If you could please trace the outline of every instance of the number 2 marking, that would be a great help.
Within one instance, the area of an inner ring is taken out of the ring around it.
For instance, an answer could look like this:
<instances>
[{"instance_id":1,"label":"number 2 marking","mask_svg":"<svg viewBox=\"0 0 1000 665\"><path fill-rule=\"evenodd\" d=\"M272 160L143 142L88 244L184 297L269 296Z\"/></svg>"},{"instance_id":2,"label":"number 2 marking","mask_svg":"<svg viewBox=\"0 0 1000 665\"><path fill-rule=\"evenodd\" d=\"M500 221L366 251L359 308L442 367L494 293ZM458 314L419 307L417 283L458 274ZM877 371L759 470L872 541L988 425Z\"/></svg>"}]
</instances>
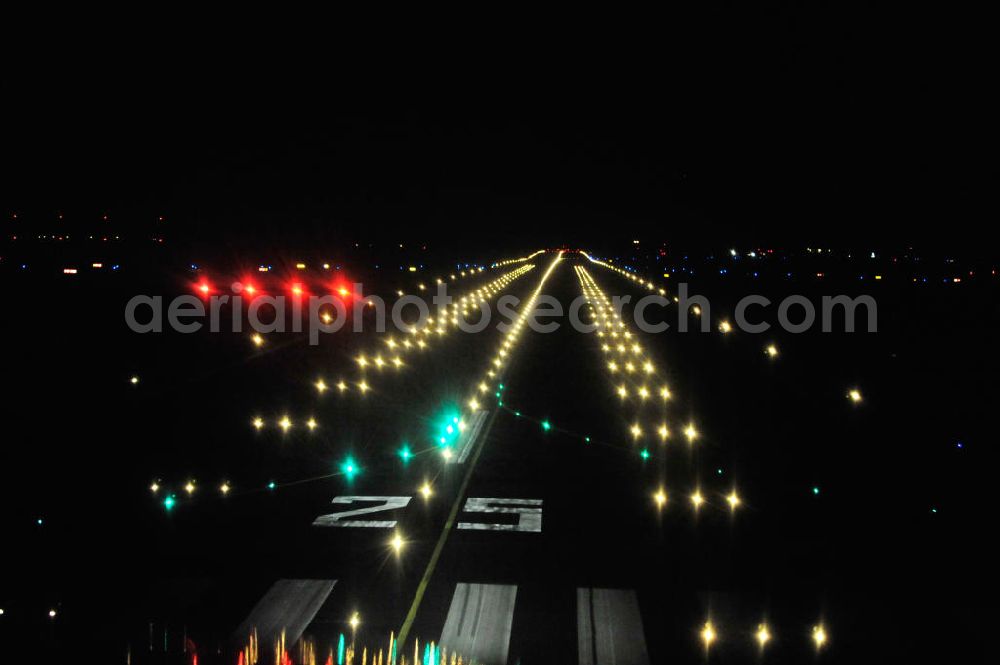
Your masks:
<instances>
[{"instance_id":1,"label":"number 2 marking","mask_svg":"<svg viewBox=\"0 0 1000 665\"><path fill-rule=\"evenodd\" d=\"M393 528L398 524L396 520L344 520L347 518L403 508L407 506L412 497L404 496L337 496L331 502L335 504L352 504L358 502L378 502L382 505L371 506L322 515L314 520L313 525L326 527Z\"/></svg>"}]
</instances>

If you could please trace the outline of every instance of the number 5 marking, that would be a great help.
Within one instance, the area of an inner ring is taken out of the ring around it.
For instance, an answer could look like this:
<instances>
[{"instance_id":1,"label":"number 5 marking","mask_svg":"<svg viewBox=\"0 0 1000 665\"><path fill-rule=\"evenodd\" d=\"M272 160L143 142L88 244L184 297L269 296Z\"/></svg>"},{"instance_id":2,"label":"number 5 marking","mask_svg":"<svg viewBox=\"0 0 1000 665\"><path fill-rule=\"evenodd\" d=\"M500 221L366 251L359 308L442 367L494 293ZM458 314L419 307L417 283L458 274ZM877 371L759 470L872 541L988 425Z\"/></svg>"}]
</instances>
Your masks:
<instances>
[{"instance_id":1,"label":"number 5 marking","mask_svg":"<svg viewBox=\"0 0 1000 665\"><path fill-rule=\"evenodd\" d=\"M457 529L511 531L540 533L542 529L542 499L480 498L470 498L466 501L464 512L475 513L491 513L514 514L520 515L516 524L498 524L462 522L457 525Z\"/></svg>"},{"instance_id":2,"label":"number 5 marking","mask_svg":"<svg viewBox=\"0 0 1000 665\"><path fill-rule=\"evenodd\" d=\"M335 504L351 504L357 502L380 502L381 505L372 506L323 515L316 518L313 522L313 526L334 527L394 528L397 524L397 520L352 520L344 521L346 518L404 508L408 505L411 497L405 496L338 496L331 501Z\"/></svg>"}]
</instances>

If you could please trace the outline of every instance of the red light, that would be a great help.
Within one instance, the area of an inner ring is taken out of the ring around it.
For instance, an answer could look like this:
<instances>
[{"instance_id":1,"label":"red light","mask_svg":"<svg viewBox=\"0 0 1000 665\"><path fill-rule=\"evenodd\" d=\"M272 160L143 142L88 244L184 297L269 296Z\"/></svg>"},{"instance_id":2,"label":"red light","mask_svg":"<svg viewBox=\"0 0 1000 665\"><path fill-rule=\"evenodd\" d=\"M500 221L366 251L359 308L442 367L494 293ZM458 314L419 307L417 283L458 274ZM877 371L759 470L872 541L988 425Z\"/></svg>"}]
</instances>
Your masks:
<instances>
[{"instance_id":1,"label":"red light","mask_svg":"<svg viewBox=\"0 0 1000 665\"><path fill-rule=\"evenodd\" d=\"M296 283L292 285L291 290L294 295L298 296L302 295L303 291L302 284Z\"/></svg>"},{"instance_id":2,"label":"red light","mask_svg":"<svg viewBox=\"0 0 1000 665\"><path fill-rule=\"evenodd\" d=\"M337 291L339 295L343 297L347 297L350 293L349 290L343 287L340 287Z\"/></svg>"},{"instance_id":3,"label":"red light","mask_svg":"<svg viewBox=\"0 0 1000 665\"><path fill-rule=\"evenodd\" d=\"M202 281L204 282L199 283L197 287L196 287L199 292L203 295L207 295L210 293L211 289L210 285L206 282Z\"/></svg>"},{"instance_id":4,"label":"red light","mask_svg":"<svg viewBox=\"0 0 1000 665\"><path fill-rule=\"evenodd\" d=\"M247 294L253 296L256 292L256 288L252 285L247 285L244 290Z\"/></svg>"}]
</instances>

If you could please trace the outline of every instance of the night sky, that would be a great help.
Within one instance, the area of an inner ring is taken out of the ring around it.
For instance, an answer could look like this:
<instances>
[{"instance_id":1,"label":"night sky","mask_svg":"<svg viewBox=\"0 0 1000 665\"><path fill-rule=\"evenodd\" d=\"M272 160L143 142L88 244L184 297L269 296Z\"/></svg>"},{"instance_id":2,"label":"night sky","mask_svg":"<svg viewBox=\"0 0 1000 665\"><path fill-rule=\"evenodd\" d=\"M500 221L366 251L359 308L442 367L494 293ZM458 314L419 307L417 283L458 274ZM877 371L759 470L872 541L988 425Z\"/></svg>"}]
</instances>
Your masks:
<instances>
[{"instance_id":1,"label":"night sky","mask_svg":"<svg viewBox=\"0 0 1000 665\"><path fill-rule=\"evenodd\" d=\"M942 17L787 10L719 13L696 36L683 21L666 22L657 40L646 30L620 49L596 35L584 50L567 49L555 60L497 53L486 63L455 56L446 65L424 50L376 59L370 50L341 58L343 43L321 57L284 64L248 55L245 68L173 60L161 53L134 72L113 49L96 49L99 61L70 59L50 68L33 63L4 81L6 105L3 209L45 221L58 211L85 220L110 212L119 220L169 216L174 239L258 243L280 237L285 241L371 240L376 234L449 244L470 230L499 248L518 245L525 232L551 243L588 243L614 232L658 239L787 244L798 241L975 247L973 219L982 214L986 174L979 168L985 92L977 73L976 39L959 39Z\"/></svg>"}]
</instances>

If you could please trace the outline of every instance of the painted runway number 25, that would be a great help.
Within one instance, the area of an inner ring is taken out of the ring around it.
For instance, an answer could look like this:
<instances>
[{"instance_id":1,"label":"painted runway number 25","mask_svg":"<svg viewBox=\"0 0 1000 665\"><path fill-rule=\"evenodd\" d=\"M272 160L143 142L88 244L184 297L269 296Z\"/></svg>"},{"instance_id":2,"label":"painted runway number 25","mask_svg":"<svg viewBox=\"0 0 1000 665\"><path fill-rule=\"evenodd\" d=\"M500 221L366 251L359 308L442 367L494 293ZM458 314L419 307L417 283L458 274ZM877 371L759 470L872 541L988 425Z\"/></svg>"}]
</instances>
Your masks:
<instances>
[{"instance_id":1,"label":"painted runway number 25","mask_svg":"<svg viewBox=\"0 0 1000 665\"><path fill-rule=\"evenodd\" d=\"M480 498L470 497L466 501L463 513L517 515L515 523L461 522L457 524L457 529L524 532L539 533L542 527L542 499L490 498ZM378 513L406 508L412 497L406 496L339 496L332 499L334 504L346 505L371 503L375 504L319 516L313 521L313 526L364 528L394 528L398 521L394 519L356 519Z\"/></svg>"}]
</instances>

